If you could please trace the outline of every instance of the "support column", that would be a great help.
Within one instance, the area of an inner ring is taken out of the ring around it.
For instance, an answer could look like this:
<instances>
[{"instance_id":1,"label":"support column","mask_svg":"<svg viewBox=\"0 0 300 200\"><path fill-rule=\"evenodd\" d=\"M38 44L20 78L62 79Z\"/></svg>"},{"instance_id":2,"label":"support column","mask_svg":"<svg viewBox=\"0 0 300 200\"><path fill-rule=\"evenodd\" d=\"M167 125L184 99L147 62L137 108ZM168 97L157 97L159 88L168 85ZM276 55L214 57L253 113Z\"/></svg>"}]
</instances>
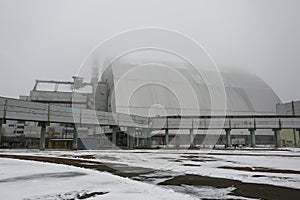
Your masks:
<instances>
[{"instance_id":1,"label":"support column","mask_svg":"<svg viewBox=\"0 0 300 200\"><path fill-rule=\"evenodd\" d=\"M169 130L167 129L165 129L165 142L167 148L169 145Z\"/></svg>"},{"instance_id":2,"label":"support column","mask_svg":"<svg viewBox=\"0 0 300 200\"><path fill-rule=\"evenodd\" d=\"M297 142L296 129L293 129L294 143L294 147L297 147ZM295 115L295 108L294 101L291 102L292 108L292 114Z\"/></svg>"},{"instance_id":3,"label":"support column","mask_svg":"<svg viewBox=\"0 0 300 200\"><path fill-rule=\"evenodd\" d=\"M226 135L226 147L231 147L231 134L230 136L231 129L225 129Z\"/></svg>"},{"instance_id":4,"label":"support column","mask_svg":"<svg viewBox=\"0 0 300 200\"><path fill-rule=\"evenodd\" d=\"M148 137L147 130L145 129L141 129L140 132L140 144L141 142L140 147L145 148L147 147L147 141Z\"/></svg>"},{"instance_id":5,"label":"support column","mask_svg":"<svg viewBox=\"0 0 300 200\"><path fill-rule=\"evenodd\" d=\"M133 135L134 131L132 129L128 128L127 131L127 148L129 149L133 149L134 143L134 139Z\"/></svg>"},{"instance_id":6,"label":"support column","mask_svg":"<svg viewBox=\"0 0 300 200\"><path fill-rule=\"evenodd\" d=\"M294 145L294 147L297 147L297 142L296 129L293 129Z\"/></svg>"},{"instance_id":7,"label":"support column","mask_svg":"<svg viewBox=\"0 0 300 200\"><path fill-rule=\"evenodd\" d=\"M135 136L134 138L135 129L132 133L132 136L131 134L130 138L131 139L130 146L131 144L130 149L134 149L135 143Z\"/></svg>"},{"instance_id":8,"label":"support column","mask_svg":"<svg viewBox=\"0 0 300 200\"><path fill-rule=\"evenodd\" d=\"M280 133L280 129L273 129L275 138L275 146L276 148L281 147L281 142Z\"/></svg>"},{"instance_id":9,"label":"support column","mask_svg":"<svg viewBox=\"0 0 300 200\"><path fill-rule=\"evenodd\" d=\"M78 131L76 125L74 125L73 140L73 150L78 150Z\"/></svg>"},{"instance_id":10,"label":"support column","mask_svg":"<svg viewBox=\"0 0 300 200\"><path fill-rule=\"evenodd\" d=\"M3 125L2 127L3 123L3 119L0 119L0 148L2 143L3 129Z\"/></svg>"},{"instance_id":11,"label":"support column","mask_svg":"<svg viewBox=\"0 0 300 200\"><path fill-rule=\"evenodd\" d=\"M256 145L255 130L256 129L249 129L250 133L251 147L253 147L253 149Z\"/></svg>"},{"instance_id":12,"label":"support column","mask_svg":"<svg viewBox=\"0 0 300 200\"><path fill-rule=\"evenodd\" d=\"M131 143L130 145L131 141L130 137L131 137L129 132L127 132L127 149L130 149L131 145Z\"/></svg>"},{"instance_id":13,"label":"support column","mask_svg":"<svg viewBox=\"0 0 300 200\"><path fill-rule=\"evenodd\" d=\"M115 127L112 127L112 148L115 149L116 149L117 145L116 138L117 140L117 127L113 126Z\"/></svg>"},{"instance_id":14,"label":"support column","mask_svg":"<svg viewBox=\"0 0 300 200\"><path fill-rule=\"evenodd\" d=\"M142 129L141 131L142 135L142 139L141 140L143 144L142 145L143 148L150 148L151 146L151 131L148 129Z\"/></svg>"},{"instance_id":15,"label":"support column","mask_svg":"<svg viewBox=\"0 0 300 200\"><path fill-rule=\"evenodd\" d=\"M146 146L147 148L151 148L152 142L151 132L153 131L149 130L146 130L147 135L146 142Z\"/></svg>"},{"instance_id":16,"label":"support column","mask_svg":"<svg viewBox=\"0 0 300 200\"><path fill-rule=\"evenodd\" d=\"M194 129L190 129L189 132L190 130L190 147L193 147L194 145Z\"/></svg>"},{"instance_id":17,"label":"support column","mask_svg":"<svg viewBox=\"0 0 300 200\"><path fill-rule=\"evenodd\" d=\"M136 139L135 137L136 141L136 146L139 147L141 146L141 142L140 138L141 136L139 132L136 133Z\"/></svg>"},{"instance_id":18,"label":"support column","mask_svg":"<svg viewBox=\"0 0 300 200\"><path fill-rule=\"evenodd\" d=\"M40 141L39 149L42 151L45 150L45 139L46 127L46 123L44 122L42 122L38 125L41 126Z\"/></svg>"},{"instance_id":19,"label":"support column","mask_svg":"<svg viewBox=\"0 0 300 200\"><path fill-rule=\"evenodd\" d=\"M139 136L138 135L139 143L139 147L144 148L145 148L146 144L146 133L141 130Z\"/></svg>"},{"instance_id":20,"label":"support column","mask_svg":"<svg viewBox=\"0 0 300 200\"><path fill-rule=\"evenodd\" d=\"M298 141L298 147L300 147L300 129L297 129L298 133L299 140Z\"/></svg>"}]
</instances>

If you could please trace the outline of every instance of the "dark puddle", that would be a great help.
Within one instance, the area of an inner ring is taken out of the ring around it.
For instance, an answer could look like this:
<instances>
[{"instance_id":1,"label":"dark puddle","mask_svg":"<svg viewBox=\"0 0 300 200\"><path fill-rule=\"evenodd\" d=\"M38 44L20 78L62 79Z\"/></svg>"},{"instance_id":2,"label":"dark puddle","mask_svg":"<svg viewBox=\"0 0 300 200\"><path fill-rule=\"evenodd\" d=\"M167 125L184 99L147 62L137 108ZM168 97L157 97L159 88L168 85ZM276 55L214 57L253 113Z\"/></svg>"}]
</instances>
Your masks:
<instances>
[{"instance_id":1,"label":"dark puddle","mask_svg":"<svg viewBox=\"0 0 300 200\"><path fill-rule=\"evenodd\" d=\"M40 196L35 196L27 198L24 198L24 200L74 200L83 199L87 199L98 196L107 194L110 192L104 191L105 192L101 191L102 192L96 191L86 191L82 190L84 191L72 191L65 193L52 194L48 194Z\"/></svg>"},{"instance_id":2,"label":"dark puddle","mask_svg":"<svg viewBox=\"0 0 300 200\"><path fill-rule=\"evenodd\" d=\"M95 196L107 194L109 192L92 192L90 193L85 193L81 195L77 194L77 199L87 199L91 197L95 197Z\"/></svg>"},{"instance_id":3,"label":"dark puddle","mask_svg":"<svg viewBox=\"0 0 300 200\"><path fill-rule=\"evenodd\" d=\"M202 165L192 164L183 164L183 166L197 167L200 167Z\"/></svg>"},{"instance_id":4,"label":"dark puddle","mask_svg":"<svg viewBox=\"0 0 300 200\"><path fill-rule=\"evenodd\" d=\"M87 159L95 159L95 156L93 155L77 155L79 156L74 156L74 158L78 158Z\"/></svg>"}]
</instances>

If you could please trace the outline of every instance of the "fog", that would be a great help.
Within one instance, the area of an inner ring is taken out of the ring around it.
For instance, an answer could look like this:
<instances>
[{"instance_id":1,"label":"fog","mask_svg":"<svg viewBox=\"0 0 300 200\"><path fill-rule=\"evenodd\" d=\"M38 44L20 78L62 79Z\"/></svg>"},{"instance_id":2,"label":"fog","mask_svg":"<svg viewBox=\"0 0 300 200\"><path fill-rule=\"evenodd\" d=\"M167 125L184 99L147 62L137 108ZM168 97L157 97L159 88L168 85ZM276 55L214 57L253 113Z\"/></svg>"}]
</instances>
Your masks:
<instances>
[{"instance_id":1,"label":"fog","mask_svg":"<svg viewBox=\"0 0 300 200\"><path fill-rule=\"evenodd\" d=\"M66 80L71 80L71 76L77 73L82 62L93 48L98 44L113 35L130 29L144 27L159 27L179 31L193 38L205 48L218 66L243 69L256 74L269 84L283 101L300 100L300 94L298 90L300 83L298 76L300 72L300 13L299 15L300 1L296 0L192 0L185 1L175 0L129 0L119 1L115 0L83 1L49 0L45 1L33 0L0 0L0 67L1 71L0 86L0 96L16 97L27 94L33 87L35 79Z\"/></svg>"}]
</instances>

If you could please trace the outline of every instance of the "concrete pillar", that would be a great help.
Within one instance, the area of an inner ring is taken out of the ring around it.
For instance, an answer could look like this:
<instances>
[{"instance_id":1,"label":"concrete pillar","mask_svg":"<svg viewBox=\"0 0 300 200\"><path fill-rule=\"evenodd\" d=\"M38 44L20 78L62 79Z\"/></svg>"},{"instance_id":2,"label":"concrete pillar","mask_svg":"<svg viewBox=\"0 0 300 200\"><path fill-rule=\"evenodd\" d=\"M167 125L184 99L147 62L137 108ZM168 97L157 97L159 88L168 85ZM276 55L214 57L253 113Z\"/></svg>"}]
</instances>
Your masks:
<instances>
[{"instance_id":1,"label":"concrete pillar","mask_svg":"<svg viewBox=\"0 0 300 200\"><path fill-rule=\"evenodd\" d=\"M148 136L147 130L141 129L140 132L140 140L139 138L140 142L140 147L145 148L147 147L147 144L148 140L147 142Z\"/></svg>"},{"instance_id":2,"label":"concrete pillar","mask_svg":"<svg viewBox=\"0 0 300 200\"><path fill-rule=\"evenodd\" d=\"M128 128L127 131L128 131L127 134L127 148L129 149L133 149L134 145L134 138L133 133L134 135L134 130Z\"/></svg>"},{"instance_id":3,"label":"concrete pillar","mask_svg":"<svg viewBox=\"0 0 300 200\"><path fill-rule=\"evenodd\" d=\"M151 148L152 142L151 132L153 131L149 130L146 130L147 135L146 142L146 146L147 148Z\"/></svg>"},{"instance_id":4,"label":"concrete pillar","mask_svg":"<svg viewBox=\"0 0 300 200\"><path fill-rule=\"evenodd\" d=\"M0 148L2 143L3 129L3 125L2 127L3 123L3 119L0 119Z\"/></svg>"},{"instance_id":5,"label":"concrete pillar","mask_svg":"<svg viewBox=\"0 0 300 200\"><path fill-rule=\"evenodd\" d=\"M130 140L131 142L130 138L130 133L131 135L130 130L130 128L127 128L127 149L130 149Z\"/></svg>"},{"instance_id":6,"label":"concrete pillar","mask_svg":"<svg viewBox=\"0 0 300 200\"><path fill-rule=\"evenodd\" d=\"M297 142L296 129L293 129L294 143L294 147L297 147Z\"/></svg>"},{"instance_id":7,"label":"concrete pillar","mask_svg":"<svg viewBox=\"0 0 300 200\"><path fill-rule=\"evenodd\" d=\"M296 129L293 129L294 143L294 147L297 147L297 142ZM291 102L292 108L292 114L295 115L295 108L294 101Z\"/></svg>"},{"instance_id":8,"label":"concrete pillar","mask_svg":"<svg viewBox=\"0 0 300 200\"><path fill-rule=\"evenodd\" d=\"M167 129L165 129L165 142L167 148L169 145L169 130Z\"/></svg>"},{"instance_id":9,"label":"concrete pillar","mask_svg":"<svg viewBox=\"0 0 300 200\"><path fill-rule=\"evenodd\" d=\"M189 132L190 130L190 147L193 147L194 145L194 129L190 129Z\"/></svg>"},{"instance_id":10,"label":"concrete pillar","mask_svg":"<svg viewBox=\"0 0 300 200\"><path fill-rule=\"evenodd\" d=\"M226 135L226 147L231 147L231 134L230 136L231 129L225 129Z\"/></svg>"},{"instance_id":11,"label":"concrete pillar","mask_svg":"<svg viewBox=\"0 0 300 200\"><path fill-rule=\"evenodd\" d=\"M127 149L130 149L131 143L130 145L131 139L130 138L130 134L131 133L127 132Z\"/></svg>"},{"instance_id":12,"label":"concrete pillar","mask_svg":"<svg viewBox=\"0 0 300 200\"><path fill-rule=\"evenodd\" d=\"M299 140L298 141L298 147L300 147L300 129L297 129L298 133Z\"/></svg>"},{"instance_id":13,"label":"concrete pillar","mask_svg":"<svg viewBox=\"0 0 300 200\"><path fill-rule=\"evenodd\" d=\"M255 130L256 129L249 129L250 134L251 146L251 147L255 147L256 145Z\"/></svg>"},{"instance_id":14,"label":"concrete pillar","mask_svg":"<svg viewBox=\"0 0 300 200\"><path fill-rule=\"evenodd\" d=\"M130 138L131 140L130 145L131 143L130 149L134 149L135 143L135 136L134 135L135 131L133 131L131 137Z\"/></svg>"},{"instance_id":15,"label":"concrete pillar","mask_svg":"<svg viewBox=\"0 0 300 200\"><path fill-rule=\"evenodd\" d=\"M281 147L281 142L280 133L280 129L273 129L275 138L275 146L276 148Z\"/></svg>"},{"instance_id":16,"label":"concrete pillar","mask_svg":"<svg viewBox=\"0 0 300 200\"><path fill-rule=\"evenodd\" d=\"M116 149L117 145L117 127L112 127L112 148L115 149Z\"/></svg>"},{"instance_id":17,"label":"concrete pillar","mask_svg":"<svg viewBox=\"0 0 300 200\"><path fill-rule=\"evenodd\" d=\"M140 137L141 136L139 132L136 133L136 139L135 137L136 141L136 146L139 147L141 146L141 142Z\"/></svg>"},{"instance_id":18,"label":"concrete pillar","mask_svg":"<svg viewBox=\"0 0 300 200\"><path fill-rule=\"evenodd\" d=\"M40 141L39 149L42 151L45 150L45 139L46 127L46 123L44 122L40 123L39 126L41 126Z\"/></svg>"},{"instance_id":19,"label":"concrete pillar","mask_svg":"<svg viewBox=\"0 0 300 200\"><path fill-rule=\"evenodd\" d=\"M76 125L74 125L73 140L73 150L77 150L78 148L78 131Z\"/></svg>"}]
</instances>

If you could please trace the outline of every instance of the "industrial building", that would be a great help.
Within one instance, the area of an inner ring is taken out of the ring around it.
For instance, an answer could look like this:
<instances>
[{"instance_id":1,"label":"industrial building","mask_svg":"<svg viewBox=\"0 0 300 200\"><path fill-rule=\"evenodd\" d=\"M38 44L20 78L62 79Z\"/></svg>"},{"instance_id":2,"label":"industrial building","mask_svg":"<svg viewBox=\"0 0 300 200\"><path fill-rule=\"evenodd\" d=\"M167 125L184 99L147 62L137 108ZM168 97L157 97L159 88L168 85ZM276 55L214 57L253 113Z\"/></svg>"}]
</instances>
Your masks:
<instances>
[{"instance_id":1,"label":"industrial building","mask_svg":"<svg viewBox=\"0 0 300 200\"><path fill-rule=\"evenodd\" d=\"M124 63L114 63L104 70L99 81L97 70L93 70L93 75L89 82L80 77L73 77L73 81L51 81L37 80L29 96L20 96L23 100L69 107L82 108L119 113L125 113L129 110L131 114L141 116L149 116L149 108L153 105L158 105L162 107L155 107L150 114L152 116L209 115L211 105L209 92L203 80L195 80L189 67L183 65L175 66L175 70L183 74L188 82L180 80L174 80L172 73L167 73L162 76L157 75L158 70L163 70L156 65L147 66L142 73L138 73L125 77L127 73L136 66L129 62ZM270 115L297 114L300 110L300 103L294 102L294 108L289 110L291 104L283 104L273 90L261 79L255 75L245 72L226 69L220 72L223 80L226 97L226 110L224 110L227 115ZM2 139L2 146L22 147L33 148L37 147L40 129L37 123L27 122L17 122L11 121L4 125L4 139ZM112 148L113 127L100 127L78 127L78 149L91 149ZM52 123L47 126L46 135L46 148L71 148L71 140L75 127L61 123ZM174 101L174 95L164 88L154 84L145 84L154 81L170 86L185 88L191 86L195 92L196 97L199 101L199 108L185 107ZM194 130L193 145L222 145L226 144L225 130L220 134L210 130L208 135L206 131ZM138 139L143 133L139 128L135 132L137 137L133 139L133 146L137 148L145 148L165 146L164 131L155 131L151 133L151 140L147 142ZM170 146L181 147L190 145L190 134L187 130L175 131L170 130ZM256 130L256 145L273 145L275 140L272 130ZM251 145L251 137L248 131L242 130L235 130L231 132L231 141L241 141L245 145ZM116 145L121 148L127 148L127 130L122 128L116 128ZM125 105L121 98L131 92L133 87L142 82L146 85L131 96L129 103ZM117 94L116 86L121 82L126 83L121 85L121 94ZM289 144L288 141L283 140L283 144ZM19 138L16 143L15 137Z\"/></svg>"},{"instance_id":2,"label":"industrial building","mask_svg":"<svg viewBox=\"0 0 300 200\"><path fill-rule=\"evenodd\" d=\"M300 101L293 101L291 102L279 104L276 105L276 113L279 115L294 115L292 116L300 115ZM285 146L300 146L300 133L298 133L298 131L294 129L286 129L281 131L281 136L282 144Z\"/></svg>"},{"instance_id":3,"label":"industrial building","mask_svg":"<svg viewBox=\"0 0 300 200\"><path fill-rule=\"evenodd\" d=\"M161 115L175 116L180 115L211 115L211 105L209 92L204 81L195 79L193 69L183 64L180 65L170 64L176 71L185 76L187 82L183 79L178 79L174 80L175 73L167 71L165 73L163 68L154 64L146 65L142 68L140 73L135 73L127 74L137 65L141 65L141 63L133 63L120 61L113 64L106 68L101 78L101 88L98 88L99 92L105 90L101 95L97 94L98 98L97 103L102 102L102 106L95 107L99 110L116 112L117 113L127 113L129 109L130 113L141 116L149 116L149 109L153 105L160 105L159 107L155 107L152 116ZM227 103L225 113L228 115L276 115L276 107L281 101L272 89L261 79L255 75L240 70L224 69L220 72L223 79ZM174 99L174 94L166 89L157 85L167 85L167 88L188 88L191 86L195 92L199 103L191 108L191 104L179 105ZM205 131L195 130L194 144L199 145L214 145L216 142L216 138L218 138L217 144L225 144L225 131L220 135L211 130L209 135ZM188 145L190 140L189 132L182 130L179 135L177 131L170 131L170 144L176 146ZM256 141L258 145L266 145L274 143L274 136L272 131L258 130L256 133ZM232 139L242 139L245 145L250 145L250 136L248 131L242 130L236 130L232 132ZM152 140L152 145L164 145L164 131L153 133ZM142 87L130 97L129 105L123 100L139 84L144 86ZM160 84L147 84L155 81ZM120 88L115 94L116 87ZM102 95L107 93L107 97ZM211 73L217 73L212 71Z\"/></svg>"},{"instance_id":4,"label":"industrial building","mask_svg":"<svg viewBox=\"0 0 300 200\"><path fill-rule=\"evenodd\" d=\"M90 109L94 107L93 88L92 83L84 83L83 80L77 77L73 77L73 81L56 81L36 80L33 88L28 96L20 96L21 100L29 101L68 107L72 107L73 102L78 107ZM31 148L39 148L40 128L38 123L8 120L4 126L4 136L2 140L2 146L5 147L24 148L22 147ZM74 129L74 127L67 124L57 123L50 123L46 131L47 148L72 148L72 140ZM85 88L85 92L76 95L76 102L73 101L73 92L76 87L80 87ZM79 130L83 138L94 134L88 133L94 130L85 128Z\"/></svg>"}]
</instances>

